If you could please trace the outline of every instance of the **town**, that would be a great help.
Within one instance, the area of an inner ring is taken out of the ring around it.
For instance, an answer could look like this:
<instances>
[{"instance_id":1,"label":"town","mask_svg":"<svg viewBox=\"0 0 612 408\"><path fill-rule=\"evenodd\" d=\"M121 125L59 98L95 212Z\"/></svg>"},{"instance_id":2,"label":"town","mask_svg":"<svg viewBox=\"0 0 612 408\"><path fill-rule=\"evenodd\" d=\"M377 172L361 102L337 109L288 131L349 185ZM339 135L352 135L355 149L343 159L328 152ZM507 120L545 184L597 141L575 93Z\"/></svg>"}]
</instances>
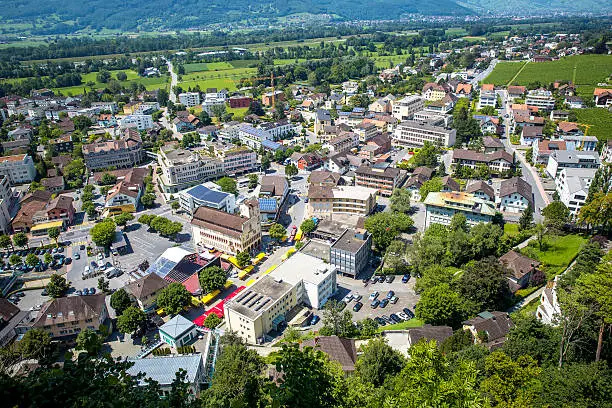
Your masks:
<instances>
[{"instance_id":1,"label":"town","mask_svg":"<svg viewBox=\"0 0 612 408\"><path fill-rule=\"evenodd\" d=\"M612 60L609 36L599 39L582 33L544 32L501 36L495 41L448 40L421 47L417 38L379 34L391 54L368 59L377 44L361 37L256 52L248 46L196 53L191 50L75 62L58 76L78 75L76 83L0 80L0 232L0 344L6 352L1 365L14 378L54 364L77 376L90 376L81 359L108 355L121 361L135 389L145 389L147 377L156 383L154 391L175 406L237 406L264 406L273 399L286 406L374 406L399 401L401 406L463 406L475 399L478 406L598 406L609 404L608 390L590 399L591 378L610 383L610 370L603 363L610 358L612 263L609 238L612 214ZM434 391L415 391L425 375L438 376ZM561 384L578 367L584 385ZM322 380L315 385L300 384L301 369ZM440 393L452 387L452 399L426 399ZM40 405L24 395L15 406ZM516 370L516 379L498 378ZM266 396L263 383L275 385ZM552 397L554 386L567 388Z\"/></svg>"}]
</instances>

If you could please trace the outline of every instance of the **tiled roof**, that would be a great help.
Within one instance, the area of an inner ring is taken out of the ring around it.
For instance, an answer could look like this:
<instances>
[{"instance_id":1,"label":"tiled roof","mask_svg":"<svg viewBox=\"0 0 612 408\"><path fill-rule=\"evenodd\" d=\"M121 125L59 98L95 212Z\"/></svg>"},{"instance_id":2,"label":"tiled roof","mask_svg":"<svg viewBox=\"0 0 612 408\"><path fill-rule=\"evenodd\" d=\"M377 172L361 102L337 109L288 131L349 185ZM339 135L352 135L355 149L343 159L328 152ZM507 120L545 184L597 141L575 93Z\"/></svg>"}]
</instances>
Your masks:
<instances>
[{"instance_id":1,"label":"tiled roof","mask_svg":"<svg viewBox=\"0 0 612 408\"><path fill-rule=\"evenodd\" d=\"M357 358L357 353L354 339L341 338L337 336L318 336L313 339L307 340L301 343L300 348L308 347L312 347L321 351L328 355L330 360L338 362L341 366L343 371L348 372L354 371Z\"/></svg>"},{"instance_id":2,"label":"tiled roof","mask_svg":"<svg viewBox=\"0 0 612 408\"><path fill-rule=\"evenodd\" d=\"M533 209L532 186L528 182L523 179L519 177L513 177L513 178L502 181L500 187L500 197L505 197L512 194L517 193L529 201Z\"/></svg>"},{"instance_id":3,"label":"tiled roof","mask_svg":"<svg viewBox=\"0 0 612 408\"><path fill-rule=\"evenodd\" d=\"M98 294L87 296L73 296L56 298L46 303L39 312L34 323L34 327L41 327L90 319L98 319L105 307L105 294Z\"/></svg>"},{"instance_id":4,"label":"tiled roof","mask_svg":"<svg viewBox=\"0 0 612 408\"><path fill-rule=\"evenodd\" d=\"M510 270L515 278L519 279L523 277L523 276L539 266L540 262L530 258L512 250L511 250L499 258L499 261Z\"/></svg>"},{"instance_id":5,"label":"tiled roof","mask_svg":"<svg viewBox=\"0 0 612 408\"><path fill-rule=\"evenodd\" d=\"M142 299L168 286L169 282L164 279L155 273L150 273L141 278L126 285L126 290L130 292L136 299Z\"/></svg>"},{"instance_id":6,"label":"tiled roof","mask_svg":"<svg viewBox=\"0 0 612 408\"><path fill-rule=\"evenodd\" d=\"M463 322L464 325L473 327L476 332L485 331L488 336L488 342L492 342L505 337L514 325L508 314L504 312L495 311L493 312L483 312L474 318Z\"/></svg>"},{"instance_id":7,"label":"tiled roof","mask_svg":"<svg viewBox=\"0 0 612 408\"><path fill-rule=\"evenodd\" d=\"M213 230L225 234L238 237L242 234L242 225L248 221L248 219L221 211L202 206L197 209L191 221L192 224Z\"/></svg>"}]
</instances>

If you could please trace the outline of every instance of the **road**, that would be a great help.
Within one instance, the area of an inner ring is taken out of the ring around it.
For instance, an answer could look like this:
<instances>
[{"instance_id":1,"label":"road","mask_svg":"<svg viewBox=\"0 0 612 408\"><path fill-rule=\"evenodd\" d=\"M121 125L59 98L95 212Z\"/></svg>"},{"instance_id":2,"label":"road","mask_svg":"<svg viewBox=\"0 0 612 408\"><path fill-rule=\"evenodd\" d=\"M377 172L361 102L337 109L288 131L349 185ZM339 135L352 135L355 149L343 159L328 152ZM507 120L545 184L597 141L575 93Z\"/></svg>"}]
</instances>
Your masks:
<instances>
[{"instance_id":1,"label":"road","mask_svg":"<svg viewBox=\"0 0 612 408\"><path fill-rule=\"evenodd\" d=\"M476 75L470 82L471 86L476 86L479 82L485 79L492 71L495 67L499 60L495 59L493 59L490 64L488 68L482 72Z\"/></svg>"},{"instance_id":2,"label":"road","mask_svg":"<svg viewBox=\"0 0 612 408\"><path fill-rule=\"evenodd\" d=\"M172 62L169 60L167 60L168 71L170 72L171 77L171 81L169 95L169 99L174 103L178 102L177 101L177 97L174 91L174 90L178 83L178 75L174 72Z\"/></svg>"}]
</instances>

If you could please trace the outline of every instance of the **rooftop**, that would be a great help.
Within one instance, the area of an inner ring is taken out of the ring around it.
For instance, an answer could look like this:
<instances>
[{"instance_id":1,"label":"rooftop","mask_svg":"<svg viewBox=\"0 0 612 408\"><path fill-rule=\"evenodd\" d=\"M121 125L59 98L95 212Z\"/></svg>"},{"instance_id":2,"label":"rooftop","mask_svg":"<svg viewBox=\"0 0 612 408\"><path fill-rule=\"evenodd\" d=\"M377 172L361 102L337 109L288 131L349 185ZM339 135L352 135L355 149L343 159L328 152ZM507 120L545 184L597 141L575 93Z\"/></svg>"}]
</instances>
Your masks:
<instances>
[{"instance_id":1,"label":"rooftop","mask_svg":"<svg viewBox=\"0 0 612 408\"><path fill-rule=\"evenodd\" d=\"M231 194L220 191L210 189L203 185L197 185L186 191L183 193L191 196L197 200L205 202L220 204Z\"/></svg>"},{"instance_id":2,"label":"rooftop","mask_svg":"<svg viewBox=\"0 0 612 408\"><path fill-rule=\"evenodd\" d=\"M192 383L197 381L196 376L202 365L202 356L199 354L191 354L189 355L180 355L153 357L140 359L130 359L129 361L135 364L127 370L128 375L135 376L139 373L144 373L146 378L150 378L162 385L169 385L175 380L177 372L181 369L186 370L186 380ZM140 384L144 384L143 379Z\"/></svg>"},{"instance_id":3,"label":"rooftop","mask_svg":"<svg viewBox=\"0 0 612 408\"><path fill-rule=\"evenodd\" d=\"M237 297L226 303L226 308L230 309L250 319L254 319L268 309L277 301L287 293L292 290L293 285L285 281L277 279L270 275L265 275L257 281L251 286L246 289Z\"/></svg>"},{"instance_id":4,"label":"rooftop","mask_svg":"<svg viewBox=\"0 0 612 408\"><path fill-rule=\"evenodd\" d=\"M172 337L172 338L176 339L182 336L186 332L190 330L194 325L194 323L179 314L171 319L166 323L160 327L160 330Z\"/></svg>"},{"instance_id":5,"label":"rooftop","mask_svg":"<svg viewBox=\"0 0 612 408\"><path fill-rule=\"evenodd\" d=\"M348 252L353 253L357 253L362 247L368 243L368 234L366 230L347 229L330 248L337 249Z\"/></svg>"},{"instance_id":6,"label":"rooftop","mask_svg":"<svg viewBox=\"0 0 612 408\"><path fill-rule=\"evenodd\" d=\"M476 213L494 216L496 212L493 204L478 197L472 194L461 192L430 192L425 199L425 205L458 209L462 211L470 211Z\"/></svg>"},{"instance_id":7,"label":"rooftop","mask_svg":"<svg viewBox=\"0 0 612 408\"><path fill-rule=\"evenodd\" d=\"M273 271L270 275L279 280L285 281L295 286L299 281L303 280L310 283L319 284L332 273L335 273L335 268L322 260L313 256L299 252L298 251Z\"/></svg>"}]
</instances>

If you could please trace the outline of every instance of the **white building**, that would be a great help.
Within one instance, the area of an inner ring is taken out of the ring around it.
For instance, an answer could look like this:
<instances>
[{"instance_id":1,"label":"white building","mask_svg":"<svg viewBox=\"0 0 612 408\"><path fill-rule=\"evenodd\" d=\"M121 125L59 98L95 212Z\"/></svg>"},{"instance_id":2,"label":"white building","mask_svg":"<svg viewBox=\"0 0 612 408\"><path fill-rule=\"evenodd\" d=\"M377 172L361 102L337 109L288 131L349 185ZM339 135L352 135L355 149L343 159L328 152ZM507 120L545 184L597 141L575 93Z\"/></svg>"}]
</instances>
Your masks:
<instances>
[{"instance_id":1,"label":"white building","mask_svg":"<svg viewBox=\"0 0 612 408\"><path fill-rule=\"evenodd\" d=\"M187 213L192 215L198 207L203 206L220 210L230 213L234 213L236 209L235 195L223 192L219 190L211 189L202 184L201 184L180 192L179 195L179 203L182 209Z\"/></svg>"},{"instance_id":2,"label":"white building","mask_svg":"<svg viewBox=\"0 0 612 408\"><path fill-rule=\"evenodd\" d=\"M424 100L421 96L417 95L409 95L402 99L398 100L392 101L392 115L400 121L411 120L416 112L423 110L425 106Z\"/></svg>"},{"instance_id":3,"label":"white building","mask_svg":"<svg viewBox=\"0 0 612 408\"><path fill-rule=\"evenodd\" d=\"M533 209L534 206L532 190L532 186L520 177L514 177L512 178L501 182L498 200L499 207L502 212L519 213L523 212L530 204Z\"/></svg>"},{"instance_id":4,"label":"white building","mask_svg":"<svg viewBox=\"0 0 612 408\"><path fill-rule=\"evenodd\" d=\"M219 160L199 155L198 153L176 148L172 146L166 146L159 150L158 160L162 173L159 177L163 191L167 193L175 193L186 188L200 183L209 179L223 175L223 165Z\"/></svg>"},{"instance_id":5,"label":"white building","mask_svg":"<svg viewBox=\"0 0 612 408\"><path fill-rule=\"evenodd\" d=\"M480 89L480 95L478 103L478 109L482 109L482 108L487 106L495 108L496 107L497 97L494 91Z\"/></svg>"},{"instance_id":6,"label":"white building","mask_svg":"<svg viewBox=\"0 0 612 408\"><path fill-rule=\"evenodd\" d=\"M19 154L21 155L4 156L0 158L0 175L7 177L9 181L12 185L32 182L36 176L36 169L32 158L26 154Z\"/></svg>"},{"instance_id":7,"label":"white building","mask_svg":"<svg viewBox=\"0 0 612 408\"><path fill-rule=\"evenodd\" d=\"M537 319L548 325L557 326L558 324L558 320L561 316L562 312L558 301L556 288L558 280L561 275L557 275L553 282L548 282L540 298L541 302L537 309L536 314Z\"/></svg>"},{"instance_id":8,"label":"white building","mask_svg":"<svg viewBox=\"0 0 612 408\"><path fill-rule=\"evenodd\" d=\"M0 231L5 234L9 233L11 224L11 218L10 209L12 206L12 191L10 187L10 183L8 178L4 175L0 175Z\"/></svg>"},{"instance_id":9,"label":"white building","mask_svg":"<svg viewBox=\"0 0 612 408\"><path fill-rule=\"evenodd\" d=\"M120 119L119 124L121 128L136 128L139 130L144 130L153 128L153 120L151 115L142 115L135 114L131 115L123 117L125 118Z\"/></svg>"},{"instance_id":10,"label":"white building","mask_svg":"<svg viewBox=\"0 0 612 408\"><path fill-rule=\"evenodd\" d=\"M272 137L269 133L262 129L255 128L249 125L244 124L239 127L239 138L242 143L248 146L253 149L258 150L260 149L262 141L266 140L273 141Z\"/></svg>"},{"instance_id":11,"label":"white building","mask_svg":"<svg viewBox=\"0 0 612 408\"><path fill-rule=\"evenodd\" d=\"M397 125L392 137L392 145L402 147L419 147L423 146L425 141L428 141L435 145L439 145L447 147L454 145L456 137L456 130L437 126L433 126L425 122L411 121L404 121Z\"/></svg>"},{"instance_id":12,"label":"white building","mask_svg":"<svg viewBox=\"0 0 612 408\"><path fill-rule=\"evenodd\" d=\"M199 92L186 92L178 95L179 100L180 104L181 104L187 107L193 107L199 105L200 105L201 101Z\"/></svg>"},{"instance_id":13,"label":"white building","mask_svg":"<svg viewBox=\"0 0 612 408\"><path fill-rule=\"evenodd\" d=\"M555 100L551 92L547 90L540 89L529 91L526 98L525 103L530 106L535 106L541 109L546 110L553 110L555 106Z\"/></svg>"},{"instance_id":14,"label":"white building","mask_svg":"<svg viewBox=\"0 0 612 408\"><path fill-rule=\"evenodd\" d=\"M593 151L573 151L559 150L554 152L550 155L546 169L547 172L551 177L556 178L561 170L565 168L586 168L595 169L599 168L601 164L599 154Z\"/></svg>"},{"instance_id":15,"label":"white building","mask_svg":"<svg viewBox=\"0 0 612 408\"><path fill-rule=\"evenodd\" d=\"M459 213L463 214L466 218L468 225L473 226L482 222L490 222L495 214L494 204L472 194L459 192L430 192L425 199L426 212L425 223L425 229L434 223L445 225L450 225L452 219L455 214Z\"/></svg>"},{"instance_id":16,"label":"white building","mask_svg":"<svg viewBox=\"0 0 612 408\"><path fill-rule=\"evenodd\" d=\"M576 216L585 203L589 189L597 169L585 168L563 168L555 179L556 190L559 195L560 201L563 202L570 211L572 215Z\"/></svg>"},{"instance_id":17,"label":"white building","mask_svg":"<svg viewBox=\"0 0 612 408\"><path fill-rule=\"evenodd\" d=\"M276 141L283 138L287 135L294 130L294 126L290 122L286 121L287 120L273 123L263 123L258 127L263 130L269 134L271 140Z\"/></svg>"},{"instance_id":18,"label":"white building","mask_svg":"<svg viewBox=\"0 0 612 408\"><path fill-rule=\"evenodd\" d=\"M208 112L206 113L210 116L214 116L213 108L216 106L225 106L226 102L226 98L224 97L208 97L208 93L207 96L202 103L202 110Z\"/></svg>"}]
</instances>

